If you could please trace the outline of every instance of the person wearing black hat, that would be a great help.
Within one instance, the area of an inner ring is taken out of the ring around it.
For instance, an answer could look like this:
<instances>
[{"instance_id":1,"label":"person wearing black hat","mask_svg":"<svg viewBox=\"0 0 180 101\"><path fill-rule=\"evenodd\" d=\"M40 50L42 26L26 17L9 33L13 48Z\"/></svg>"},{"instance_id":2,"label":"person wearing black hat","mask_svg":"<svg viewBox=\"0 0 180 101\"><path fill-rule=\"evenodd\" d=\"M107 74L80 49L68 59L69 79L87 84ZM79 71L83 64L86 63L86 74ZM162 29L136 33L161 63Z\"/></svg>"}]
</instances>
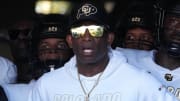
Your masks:
<instances>
[{"instance_id":1,"label":"person wearing black hat","mask_svg":"<svg viewBox=\"0 0 180 101\"><path fill-rule=\"evenodd\" d=\"M127 11L125 15L122 19L121 24L122 25L118 26L121 31L120 33L118 30L117 34L121 34L119 36L119 38L122 38L122 46L123 48L127 48L143 50L150 50L155 49L155 41L154 37L156 32L156 20L157 14L155 14L155 8L154 8L152 3L146 2L132 2L132 3Z\"/></svg>"},{"instance_id":2,"label":"person wearing black hat","mask_svg":"<svg viewBox=\"0 0 180 101\"><path fill-rule=\"evenodd\" d=\"M51 21L41 22L41 23L36 26L32 32L32 44L31 42L32 50L32 56L33 54L32 61L33 67L32 71L32 75L34 79L37 79L42 75L47 72L49 72L61 67L62 66L68 61L73 54L72 51L68 45L66 41L66 23L60 23L66 21L52 21L53 20L51 17Z\"/></svg>"},{"instance_id":3,"label":"person wearing black hat","mask_svg":"<svg viewBox=\"0 0 180 101\"><path fill-rule=\"evenodd\" d=\"M158 82L151 76L147 74L142 71L138 71L131 65L127 64L126 59L120 52L113 50L110 46L113 40L114 34L109 32L109 28L106 22L106 14L100 4L89 2L86 1L73 10L70 17L70 33L67 37L67 41L69 45L73 50L75 55L63 67L56 70L48 73L42 76L37 82L29 96L29 101L166 101L166 99L169 101L175 101L173 97L166 93L164 88L161 88L162 85Z\"/></svg>"},{"instance_id":4,"label":"person wearing black hat","mask_svg":"<svg viewBox=\"0 0 180 101\"><path fill-rule=\"evenodd\" d=\"M145 25L143 25L143 23L147 23L142 21L148 19L142 16L136 15L133 16L130 16L128 20L131 20L128 22L126 22L130 24L127 27L125 35L123 47L128 48L143 50L151 50L155 48L155 43L153 42L155 42L153 34L153 29L152 29L149 27Z\"/></svg>"}]
</instances>

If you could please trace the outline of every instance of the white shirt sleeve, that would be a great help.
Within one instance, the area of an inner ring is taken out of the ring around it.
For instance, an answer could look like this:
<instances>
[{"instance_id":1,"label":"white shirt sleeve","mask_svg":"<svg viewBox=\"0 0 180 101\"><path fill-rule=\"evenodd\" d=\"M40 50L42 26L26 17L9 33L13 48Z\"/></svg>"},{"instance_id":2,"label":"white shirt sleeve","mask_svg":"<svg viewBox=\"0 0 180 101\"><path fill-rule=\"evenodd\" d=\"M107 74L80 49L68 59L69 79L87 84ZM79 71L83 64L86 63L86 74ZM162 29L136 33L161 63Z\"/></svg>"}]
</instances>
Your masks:
<instances>
[{"instance_id":1,"label":"white shirt sleeve","mask_svg":"<svg viewBox=\"0 0 180 101\"><path fill-rule=\"evenodd\" d=\"M0 57L0 71L1 69L0 74L0 84L7 83L16 83L17 73L17 68L15 64L9 60L3 57Z\"/></svg>"}]
</instances>

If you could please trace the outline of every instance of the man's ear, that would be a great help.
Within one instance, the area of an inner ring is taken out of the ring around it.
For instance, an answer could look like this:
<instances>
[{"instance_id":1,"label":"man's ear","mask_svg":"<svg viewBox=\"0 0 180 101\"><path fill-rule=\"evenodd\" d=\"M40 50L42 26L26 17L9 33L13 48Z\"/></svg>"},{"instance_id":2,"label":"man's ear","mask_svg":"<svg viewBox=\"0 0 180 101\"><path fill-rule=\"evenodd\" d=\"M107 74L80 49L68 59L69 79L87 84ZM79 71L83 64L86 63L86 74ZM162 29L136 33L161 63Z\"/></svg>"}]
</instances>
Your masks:
<instances>
[{"instance_id":1,"label":"man's ear","mask_svg":"<svg viewBox=\"0 0 180 101\"><path fill-rule=\"evenodd\" d=\"M66 36L66 40L70 48L72 48L72 38L71 34L69 34Z\"/></svg>"},{"instance_id":2,"label":"man's ear","mask_svg":"<svg viewBox=\"0 0 180 101\"><path fill-rule=\"evenodd\" d=\"M114 39L114 33L113 32L109 32L108 35L107 40L109 45L111 45L113 43Z\"/></svg>"}]
</instances>

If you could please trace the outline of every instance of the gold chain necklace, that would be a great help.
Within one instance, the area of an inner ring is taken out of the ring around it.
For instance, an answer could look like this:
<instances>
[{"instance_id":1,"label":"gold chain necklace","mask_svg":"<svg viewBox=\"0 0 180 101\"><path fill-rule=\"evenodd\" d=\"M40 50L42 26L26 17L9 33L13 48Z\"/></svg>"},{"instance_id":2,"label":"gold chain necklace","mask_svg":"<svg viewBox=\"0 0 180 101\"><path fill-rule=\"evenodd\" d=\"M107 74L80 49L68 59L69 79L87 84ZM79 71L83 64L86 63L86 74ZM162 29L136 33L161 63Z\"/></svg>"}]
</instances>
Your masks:
<instances>
[{"instance_id":1,"label":"gold chain necklace","mask_svg":"<svg viewBox=\"0 0 180 101\"><path fill-rule=\"evenodd\" d=\"M87 92L86 91L84 87L80 78L80 75L78 71L77 70L78 74L77 72L78 76L78 79L84 94L85 94L85 101L90 101L89 98L91 93L95 88L98 84L100 80L100 78L102 75L104 71L101 72L98 77L93 86L90 90L91 91Z\"/></svg>"}]
</instances>

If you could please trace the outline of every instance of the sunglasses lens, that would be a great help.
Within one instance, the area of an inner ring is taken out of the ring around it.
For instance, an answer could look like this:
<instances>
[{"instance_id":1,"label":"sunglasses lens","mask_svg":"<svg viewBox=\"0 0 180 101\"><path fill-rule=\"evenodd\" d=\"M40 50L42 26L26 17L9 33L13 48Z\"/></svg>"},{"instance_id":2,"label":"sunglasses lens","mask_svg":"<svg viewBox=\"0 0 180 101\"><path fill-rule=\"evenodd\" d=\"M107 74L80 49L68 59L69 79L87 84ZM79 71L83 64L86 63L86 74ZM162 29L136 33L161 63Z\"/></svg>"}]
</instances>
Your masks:
<instances>
[{"instance_id":1,"label":"sunglasses lens","mask_svg":"<svg viewBox=\"0 0 180 101\"><path fill-rule=\"evenodd\" d=\"M78 38L82 36L84 34L85 30L84 28L80 27L75 27L77 28L72 28L71 31L72 35L74 38Z\"/></svg>"},{"instance_id":2,"label":"sunglasses lens","mask_svg":"<svg viewBox=\"0 0 180 101\"><path fill-rule=\"evenodd\" d=\"M79 38L85 34L86 29L88 29L88 31L89 31L91 36L96 37L102 37L103 35L104 27L95 25L91 25L89 26L82 26L74 28L71 28L71 32L73 37L75 38Z\"/></svg>"},{"instance_id":3,"label":"sunglasses lens","mask_svg":"<svg viewBox=\"0 0 180 101\"><path fill-rule=\"evenodd\" d=\"M103 32L104 28L101 26L90 26L92 27L88 28L89 32L90 32L91 36L96 37L102 37L103 36Z\"/></svg>"},{"instance_id":4,"label":"sunglasses lens","mask_svg":"<svg viewBox=\"0 0 180 101\"><path fill-rule=\"evenodd\" d=\"M30 31L29 29L20 30L18 29L14 29L9 31L8 32L9 35L11 40L16 40L17 39L19 34L23 34L24 36L28 36Z\"/></svg>"}]
</instances>

